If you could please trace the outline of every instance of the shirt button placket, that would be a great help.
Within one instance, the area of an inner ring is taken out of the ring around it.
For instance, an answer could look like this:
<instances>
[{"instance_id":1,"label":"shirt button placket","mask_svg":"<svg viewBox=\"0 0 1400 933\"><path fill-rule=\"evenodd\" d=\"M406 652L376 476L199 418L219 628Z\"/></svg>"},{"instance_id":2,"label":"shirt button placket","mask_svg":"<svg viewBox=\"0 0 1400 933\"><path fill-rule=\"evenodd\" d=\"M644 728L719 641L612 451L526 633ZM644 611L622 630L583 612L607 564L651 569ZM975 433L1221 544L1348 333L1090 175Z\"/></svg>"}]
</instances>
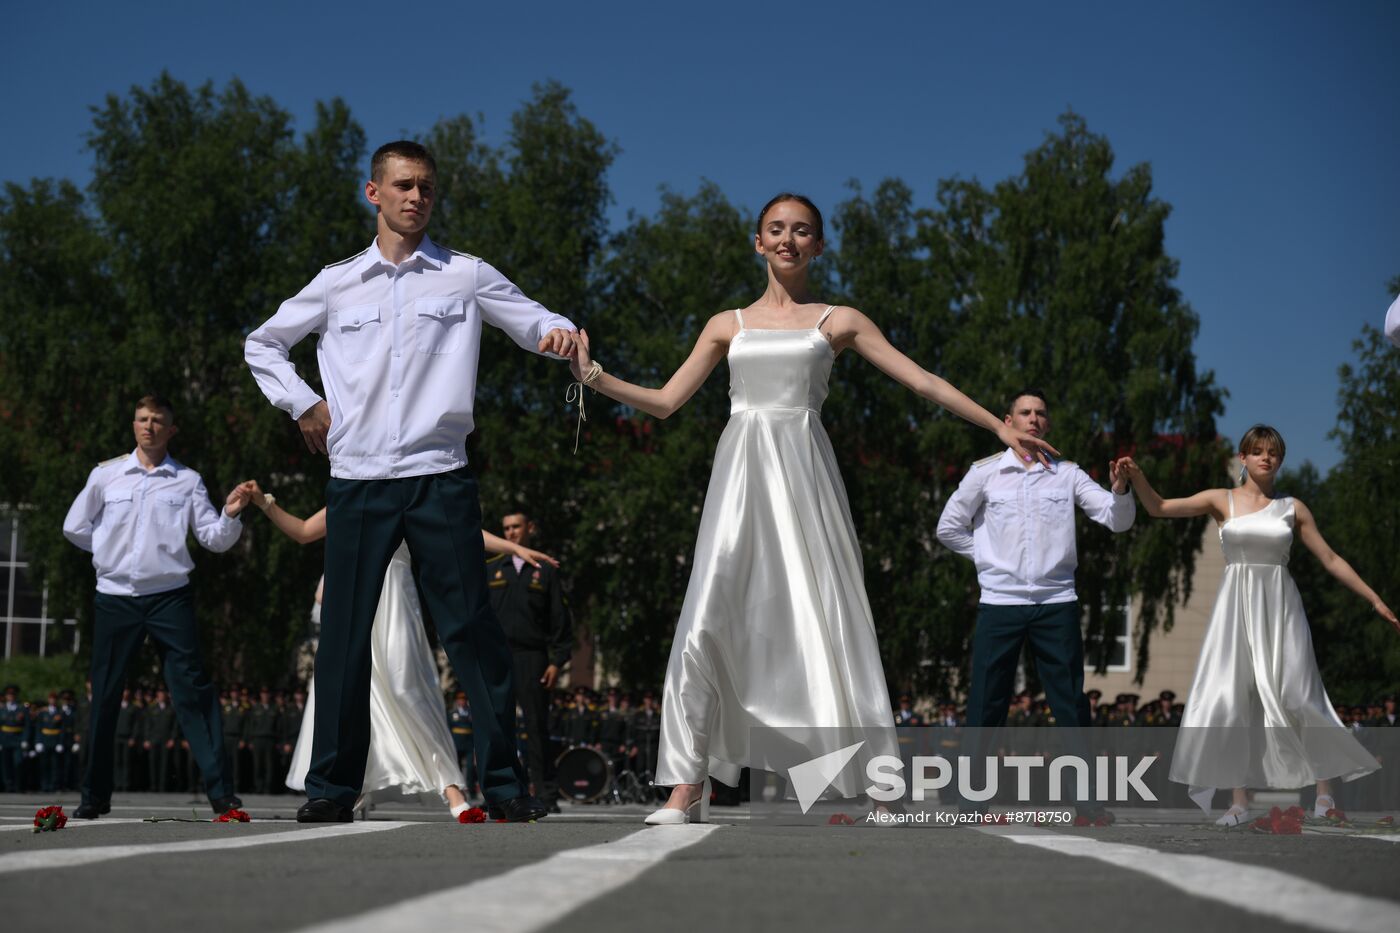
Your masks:
<instances>
[{"instance_id":1,"label":"shirt button placket","mask_svg":"<svg viewBox=\"0 0 1400 933\"><path fill-rule=\"evenodd\" d=\"M402 321L402 283L403 263L393 273L393 298L394 316L392 328L392 356L390 368L390 380L391 400L389 406L388 424L390 445L396 448L402 429L402 412L399 401L399 391L403 382L403 365L401 361L401 350L404 343L404 337Z\"/></svg>"}]
</instances>

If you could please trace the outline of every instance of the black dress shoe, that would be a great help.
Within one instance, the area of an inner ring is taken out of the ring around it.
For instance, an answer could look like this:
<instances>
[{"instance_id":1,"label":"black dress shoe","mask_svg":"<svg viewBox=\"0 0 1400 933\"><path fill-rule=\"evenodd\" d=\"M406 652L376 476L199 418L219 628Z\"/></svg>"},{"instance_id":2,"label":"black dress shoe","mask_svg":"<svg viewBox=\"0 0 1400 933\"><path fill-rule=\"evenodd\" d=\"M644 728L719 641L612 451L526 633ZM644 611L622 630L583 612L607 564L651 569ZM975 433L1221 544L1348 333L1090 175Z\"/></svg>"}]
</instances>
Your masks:
<instances>
[{"instance_id":1,"label":"black dress shoe","mask_svg":"<svg viewBox=\"0 0 1400 933\"><path fill-rule=\"evenodd\" d=\"M1116 817L1113 812L1102 806L1083 806L1077 808L1074 825L1080 827L1105 827L1113 825L1116 821Z\"/></svg>"},{"instance_id":2,"label":"black dress shoe","mask_svg":"<svg viewBox=\"0 0 1400 933\"><path fill-rule=\"evenodd\" d=\"M210 801L214 813L221 815L233 809L242 809L243 804L240 798L232 795L228 797Z\"/></svg>"},{"instance_id":3,"label":"black dress shoe","mask_svg":"<svg viewBox=\"0 0 1400 933\"><path fill-rule=\"evenodd\" d=\"M72 814L74 818L78 819L91 820L96 819L101 815L110 812L110 803L101 804L97 804L89 802L82 802Z\"/></svg>"},{"instance_id":4,"label":"black dress shoe","mask_svg":"<svg viewBox=\"0 0 1400 933\"><path fill-rule=\"evenodd\" d=\"M549 814L561 814L562 811L558 802L557 799L551 799L547 806Z\"/></svg>"},{"instance_id":5,"label":"black dress shoe","mask_svg":"<svg viewBox=\"0 0 1400 933\"><path fill-rule=\"evenodd\" d=\"M523 795L497 804L491 804L488 809L488 815L493 820L505 820L509 822L528 822L542 819L550 812L548 807L536 797L529 795Z\"/></svg>"},{"instance_id":6,"label":"black dress shoe","mask_svg":"<svg viewBox=\"0 0 1400 933\"><path fill-rule=\"evenodd\" d=\"M353 821L353 810L328 799L320 798L311 800L301 806L297 812L297 823L348 823Z\"/></svg>"}]
</instances>

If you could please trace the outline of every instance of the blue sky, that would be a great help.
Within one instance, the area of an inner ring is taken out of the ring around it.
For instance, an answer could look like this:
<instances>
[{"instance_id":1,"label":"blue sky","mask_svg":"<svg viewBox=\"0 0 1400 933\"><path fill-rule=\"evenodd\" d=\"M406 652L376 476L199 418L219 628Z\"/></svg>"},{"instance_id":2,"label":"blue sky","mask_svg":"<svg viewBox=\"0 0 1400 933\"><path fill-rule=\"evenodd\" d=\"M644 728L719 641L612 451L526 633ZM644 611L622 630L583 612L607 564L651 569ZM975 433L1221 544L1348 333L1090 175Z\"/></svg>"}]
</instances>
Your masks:
<instances>
[{"instance_id":1,"label":"blue sky","mask_svg":"<svg viewBox=\"0 0 1400 933\"><path fill-rule=\"evenodd\" d=\"M307 123L316 100L344 97L372 141L422 132L443 116L481 113L487 138L497 142L534 81L554 78L572 89L579 109L622 148L611 175L616 217L654 211L660 185L691 192L703 177L714 180L735 203L754 209L777 189L800 189L828 208L843 198L851 178L870 189L884 177L902 177L928 205L940 179L958 175L992 183L1018 171L1022 157L1070 106L1114 144L1120 166L1150 161L1157 195L1173 205L1167 248L1181 263L1180 286L1202 320L1196 355L1231 392L1221 431L1233 440L1252 422L1268 419L1286 434L1292 466L1307 458L1326 470L1340 457L1326 435L1334 422L1338 370L1365 321L1379 326L1390 299L1384 284L1400 270L1400 4L1390 2L1177 3L855 3L751 4L577 3L445 4L147 2L116 5L81 1L55 6L13 5L7 13L9 43L0 64L8 145L0 149L0 181L50 175L87 180L91 163L82 146L92 105L167 71L189 83L238 77Z\"/></svg>"}]
</instances>

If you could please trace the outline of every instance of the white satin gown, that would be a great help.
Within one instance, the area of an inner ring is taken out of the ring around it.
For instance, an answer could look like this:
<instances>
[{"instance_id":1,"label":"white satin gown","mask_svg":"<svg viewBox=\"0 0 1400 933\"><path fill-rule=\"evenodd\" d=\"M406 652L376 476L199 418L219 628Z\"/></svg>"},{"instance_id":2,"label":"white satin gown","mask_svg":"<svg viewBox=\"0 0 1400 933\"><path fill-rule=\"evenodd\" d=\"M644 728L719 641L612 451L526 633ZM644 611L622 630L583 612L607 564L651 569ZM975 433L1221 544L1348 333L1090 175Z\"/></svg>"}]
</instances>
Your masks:
<instances>
[{"instance_id":1,"label":"white satin gown","mask_svg":"<svg viewBox=\"0 0 1400 933\"><path fill-rule=\"evenodd\" d=\"M1338 718L1321 680L1301 597L1287 567L1296 513L1292 498L1278 498L1259 511L1236 517L1231 493L1229 520L1219 529L1226 567L1201 651L1169 773L1171 780L1191 785L1191 796L1204 806L1214 788L1300 788L1324 779L1353 780L1380 767Z\"/></svg>"},{"instance_id":2,"label":"white satin gown","mask_svg":"<svg viewBox=\"0 0 1400 933\"><path fill-rule=\"evenodd\" d=\"M731 417L718 443L697 539L694 561L665 676L656 784L698 783L709 774L732 785L742 766L764 767L750 757L750 728L853 727L863 732L870 753L892 753L896 748L890 701L864 584L862 559L834 451L820 417L835 353L819 327L801 330L748 330L741 325L729 348ZM836 787L845 797L860 792L853 783L842 781Z\"/></svg>"},{"instance_id":3,"label":"white satin gown","mask_svg":"<svg viewBox=\"0 0 1400 933\"><path fill-rule=\"evenodd\" d=\"M359 808L374 801L417 797L425 802L444 800L443 792L448 785L464 786L449 729L436 663L425 633L423 616L413 578L407 544L397 550L387 570L373 624L371 642L371 737ZM313 682L285 784L294 790L303 791L311 755L315 697Z\"/></svg>"}]
</instances>

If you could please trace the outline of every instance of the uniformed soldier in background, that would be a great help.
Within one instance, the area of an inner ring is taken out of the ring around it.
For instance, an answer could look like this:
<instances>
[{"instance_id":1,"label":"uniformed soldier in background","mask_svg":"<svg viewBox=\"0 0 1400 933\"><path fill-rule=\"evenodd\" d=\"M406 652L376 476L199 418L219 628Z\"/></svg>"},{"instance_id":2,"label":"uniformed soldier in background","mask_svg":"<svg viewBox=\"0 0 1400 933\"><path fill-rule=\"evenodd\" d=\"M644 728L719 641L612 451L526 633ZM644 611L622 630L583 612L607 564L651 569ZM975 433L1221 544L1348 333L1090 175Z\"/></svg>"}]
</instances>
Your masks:
<instances>
[{"instance_id":1,"label":"uniformed soldier in background","mask_svg":"<svg viewBox=\"0 0 1400 933\"><path fill-rule=\"evenodd\" d=\"M661 716L652 691L648 691L643 694L643 705L633 715L629 726L628 745L635 756L636 764L635 768L638 772L654 776L659 752L659 740L661 729Z\"/></svg>"},{"instance_id":2,"label":"uniformed soldier in background","mask_svg":"<svg viewBox=\"0 0 1400 933\"><path fill-rule=\"evenodd\" d=\"M620 690L616 687L611 687L607 690L606 705L597 712L596 745L600 752L611 762L614 774L622 770L625 763L627 730L630 713L623 704Z\"/></svg>"},{"instance_id":3,"label":"uniformed soldier in background","mask_svg":"<svg viewBox=\"0 0 1400 933\"><path fill-rule=\"evenodd\" d=\"M143 708L128 687L122 691L114 733L114 784L116 789L125 792L136 788L137 769L135 752L141 733L141 725Z\"/></svg>"},{"instance_id":4,"label":"uniformed soldier in background","mask_svg":"<svg viewBox=\"0 0 1400 933\"><path fill-rule=\"evenodd\" d=\"M448 712L448 724L459 766L465 781L463 788L468 797L475 797L478 782L475 763L473 730L471 712L465 691L456 691L454 704Z\"/></svg>"},{"instance_id":5,"label":"uniformed soldier in background","mask_svg":"<svg viewBox=\"0 0 1400 933\"><path fill-rule=\"evenodd\" d=\"M171 759L175 744L175 712L169 703L165 687L156 688L154 702L147 707L142 718L142 747L146 753L148 784L147 789L154 792L166 793L169 789Z\"/></svg>"},{"instance_id":6,"label":"uniformed soldier in background","mask_svg":"<svg viewBox=\"0 0 1400 933\"><path fill-rule=\"evenodd\" d=\"M274 790L280 793L285 791L285 776L290 772L291 760L301 729L306 710L306 691L298 686L293 692L292 701L283 707L278 752L278 771L274 781Z\"/></svg>"},{"instance_id":7,"label":"uniformed soldier in background","mask_svg":"<svg viewBox=\"0 0 1400 933\"><path fill-rule=\"evenodd\" d=\"M28 710L18 699L19 689L17 685L7 685L4 690L4 702L0 706L0 792L13 793L20 791L20 775L24 754L27 749L28 719Z\"/></svg>"},{"instance_id":8,"label":"uniformed soldier in background","mask_svg":"<svg viewBox=\"0 0 1400 933\"><path fill-rule=\"evenodd\" d=\"M85 754L84 738L89 724L91 705L91 680L86 682L86 691L83 702L77 703L72 691L64 691L61 698L67 711L71 729L68 745L67 767L62 785L64 790L76 790L80 787L81 770Z\"/></svg>"},{"instance_id":9,"label":"uniformed soldier in background","mask_svg":"<svg viewBox=\"0 0 1400 933\"><path fill-rule=\"evenodd\" d=\"M243 753L246 748L246 742L244 738L245 720L247 709L241 698L239 688L235 687L226 692L222 705L222 713L224 724L223 736L224 740L225 759L230 770L230 780L235 793L248 790L243 764Z\"/></svg>"},{"instance_id":10,"label":"uniformed soldier in background","mask_svg":"<svg viewBox=\"0 0 1400 933\"><path fill-rule=\"evenodd\" d=\"M599 720L597 713L589 703L587 692L582 686L575 690L573 703L569 709L565 726L565 734L568 747L587 746L592 748L597 742Z\"/></svg>"},{"instance_id":11,"label":"uniformed soldier in background","mask_svg":"<svg viewBox=\"0 0 1400 933\"><path fill-rule=\"evenodd\" d=\"M1089 724L1096 727L1104 725L1105 712L1100 703L1102 692L1097 689L1092 689L1086 692L1086 697L1088 702L1089 716Z\"/></svg>"},{"instance_id":12,"label":"uniformed soldier in background","mask_svg":"<svg viewBox=\"0 0 1400 933\"><path fill-rule=\"evenodd\" d=\"M279 714L273 702L270 687L264 686L259 689L259 700L246 715L245 722L246 737L253 755L253 777L255 792L262 794L270 794L272 787L274 760L274 748L279 735Z\"/></svg>"},{"instance_id":13,"label":"uniformed soldier in background","mask_svg":"<svg viewBox=\"0 0 1400 933\"><path fill-rule=\"evenodd\" d=\"M572 652L572 622L557 570L545 562L533 567L521 557L498 555L487 560L487 576L492 607L508 639L514 658L514 681L527 739L526 766L537 796L554 812L559 812L557 791L552 771L555 755L549 747L549 695ZM538 528L524 513L513 513L502 518L503 537L523 547L531 547Z\"/></svg>"},{"instance_id":14,"label":"uniformed soldier in background","mask_svg":"<svg viewBox=\"0 0 1400 933\"><path fill-rule=\"evenodd\" d=\"M50 692L47 697L47 704L40 710L35 718L35 735L34 748L39 758L39 788L42 792L49 793L57 791L65 764L65 739L70 727L59 705L57 694Z\"/></svg>"}]
</instances>

